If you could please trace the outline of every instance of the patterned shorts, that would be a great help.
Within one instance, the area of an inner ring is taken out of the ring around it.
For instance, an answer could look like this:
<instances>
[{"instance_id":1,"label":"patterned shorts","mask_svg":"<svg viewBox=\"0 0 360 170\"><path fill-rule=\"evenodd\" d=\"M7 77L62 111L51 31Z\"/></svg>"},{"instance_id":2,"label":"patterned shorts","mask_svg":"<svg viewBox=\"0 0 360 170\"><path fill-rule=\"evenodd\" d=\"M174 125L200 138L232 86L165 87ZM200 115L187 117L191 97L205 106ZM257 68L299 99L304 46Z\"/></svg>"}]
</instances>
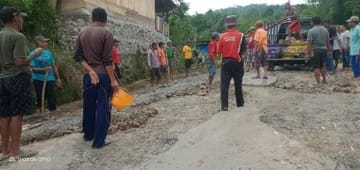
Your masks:
<instances>
[{"instance_id":1,"label":"patterned shorts","mask_svg":"<svg viewBox=\"0 0 360 170\"><path fill-rule=\"evenodd\" d=\"M6 117L17 116L25 114L31 114L33 110L35 101L32 84L31 83L31 75L28 73L22 73L16 76L0 79L0 117Z\"/></svg>"}]
</instances>

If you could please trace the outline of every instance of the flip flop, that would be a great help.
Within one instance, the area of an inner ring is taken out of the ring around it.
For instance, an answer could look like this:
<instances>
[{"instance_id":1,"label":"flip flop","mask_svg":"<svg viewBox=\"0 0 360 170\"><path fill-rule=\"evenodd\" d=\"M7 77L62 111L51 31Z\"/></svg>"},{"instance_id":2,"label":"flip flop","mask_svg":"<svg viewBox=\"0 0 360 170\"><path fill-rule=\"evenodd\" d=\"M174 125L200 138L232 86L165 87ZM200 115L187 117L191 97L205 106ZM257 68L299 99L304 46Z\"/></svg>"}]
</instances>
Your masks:
<instances>
[{"instance_id":1,"label":"flip flop","mask_svg":"<svg viewBox=\"0 0 360 170\"><path fill-rule=\"evenodd\" d=\"M256 77L252 77L252 79L260 79L260 77L258 76L254 76Z\"/></svg>"},{"instance_id":2,"label":"flip flop","mask_svg":"<svg viewBox=\"0 0 360 170\"><path fill-rule=\"evenodd\" d=\"M268 77L266 76L264 76L263 79L268 79Z\"/></svg>"},{"instance_id":3,"label":"flip flop","mask_svg":"<svg viewBox=\"0 0 360 170\"><path fill-rule=\"evenodd\" d=\"M99 147L92 146L92 148L99 149L100 149L106 146L111 144L111 142L106 141L103 146Z\"/></svg>"}]
</instances>

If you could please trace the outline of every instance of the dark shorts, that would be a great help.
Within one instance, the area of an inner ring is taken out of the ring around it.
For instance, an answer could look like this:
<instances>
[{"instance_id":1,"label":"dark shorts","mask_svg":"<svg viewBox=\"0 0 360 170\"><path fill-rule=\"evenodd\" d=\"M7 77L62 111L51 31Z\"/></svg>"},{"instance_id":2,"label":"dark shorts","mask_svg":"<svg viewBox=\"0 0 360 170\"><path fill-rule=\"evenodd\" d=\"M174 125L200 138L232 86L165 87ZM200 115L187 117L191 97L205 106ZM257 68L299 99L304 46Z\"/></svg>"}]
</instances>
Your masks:
<instances>
[{"instance_id":1,"label":"dark shorts","mask_svg":"<svg viewBox=\"0 0 360 170\"><path fill-rule=\"evenodd\" d=\"M333 59L336 60L340 59L341 54L340 50L333 50Z\"/></svg>"},{"instance_id":2,"label":"dark shorts","mask_svg":"<svg viewBox=\"0 0 360 170\"><path fill-rule=\"evenodd\" d=\"M166 74L168 71L168 66L166 65L162 65L164 66L160 66L160 70L161 74Z\"/></svg>"},{"instance_id":3,"label":"dark shorts","mask_svg":"<svg viewBox=\"0 0 360 170\"><path fill-rule=\"evenodd\" d=\"M300 23L296 20L292 21L288 26L288 28L291 32L296 33L300 33L301 29L301 27Z\"/></svg>"},{"instance_id":4,"label":"dark shorts","mask_svg":"<svg viewBox=\"0 0 360 170\"><path fill-rule=\"evenodd\" d=\"M255 61L255 67L261 67L261 66L263 67L268 66L267 56L264 50L259 50L261 51L256 52Z\"/></svg>"},{"instance_id":5,"label":"dark shorts","mask_svg":"<svg viewBox=\"0 0 360 170\"><path fill-rule=\"evenodd\" d=\"M314 50L314 55L311 62L312 62L312 65L314 69L320 69L324 67L325 67L326 60L327 56L327 50L325 49L314 49L313 52Z\"/></svg>"},{"instance_id":6,"label":"dark shorts","mask_svg":"<svg viewBox=\"0 0 360 170\"><path fill-rule=\"evenodd\" d=\"M192 59L185 59L185 69L190 69L192 63Z\"/></svg>"},{"instance_id":7,"label":"dark shorts","mask_svg":"<svg viewBox=\"0 0 360 170\"><path fill-rule=\"evenodd\" d=\"M176 62L175 58L170 58L169 61L169 66L170 70L176 70Z\"/></svg>"},{"instance_id":8,"label":"dark shorts","mask_svg":"<svg viewBox=\"0 0 360 170\"><path fill-rule=\"evenodd\" d=\"M28 73L22 73L16 76L0 79L0 117L4 117L21 116L25 114L30 114L33 112L35 100L33 92L33 87L31 81L31 75Z\"/></svg>"},{"instance_id":9,"label":"dark shorts","mask_svg":"<svg viewBox=\"0 0 360 170\"><path fill-rule=\"evenodd\" d=\"M160 81L161 77L160 72L160 68L152 68L150 72L151 76L150 74L151 77L151 81L154 81L156 79L158 81Z\"/></svg>"}]
</instances>

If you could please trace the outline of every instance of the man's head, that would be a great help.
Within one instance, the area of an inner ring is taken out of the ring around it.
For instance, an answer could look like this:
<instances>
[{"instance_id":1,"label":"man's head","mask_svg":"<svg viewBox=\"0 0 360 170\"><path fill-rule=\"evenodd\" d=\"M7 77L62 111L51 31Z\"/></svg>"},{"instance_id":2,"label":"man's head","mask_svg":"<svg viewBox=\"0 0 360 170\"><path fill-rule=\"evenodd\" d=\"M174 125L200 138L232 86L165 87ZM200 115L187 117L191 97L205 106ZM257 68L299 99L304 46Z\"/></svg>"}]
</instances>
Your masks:
<instances>
[{"instance_id":1,"label":"man's head","mask_svg":"<svg viewBox=\"0 0 360 170\"><path fill-rule=\"evenodd\" d=\"M356 27L359 23L359 17L357 16L353 16L347 20L348 24L349 27L352 28Z\"/></svg>"},{"instance_id":2,"label":"man's head","mask_svg":"<svg viewBox=\"0 0 360 170\"><path fill-rule=\"evenodd\" d=\"M316 16L312 18L312 21L313 25L321 25L321 18L317 16Z\"/></svg>"},{"instance_id":3,"label":"man's head","mask_svg":"<svg viewBox=\"0 0 360 170\"><path fill-rule=\"evenodd\" d=\"M226 20L226 27L229 29L236 28L237 24L237 19L235 15L229 15L231 16L227 16L225 22Z\"/></svg>"},{"instance_id":4,"label":"man's head","mask_svg":"<svg viewBox=\"0 0 360 170\"><path fill-rule=\"evenodd\" d=\"M342 25L339 27L339 31L341 32L345 32L346 31L346 27Z\"/></svg>"},{"instance_id":5,"label":"man's head","mask_svg":"<svg viewBox=\"0 0 360 170\"><path fill-rule=\"evenodd\" d=\"M3 23L16 29L20 31L23 29L23 17L28 15L25 15L27 14L21 12L17 9L14 7L3 7L0 11L0 18Z\"/></svg>"},{"instance_id":6,"label":"man's head","mask_svg":"<svg viewBox=\"0 0 360 170\"><path fill-rule=\"evenodd\" d=\"M157 43L153 42L155 43L152 43L151 48L152 50L156 50L158 48Z\"/></svg>"},{"instance_id":7,"label":"man's head","mask_svg":"<svg viewBox=\"0 0 360 170\"><path fill-rule=\"evenodd\" d=\"M255 25L257 29L260 28L264 27L263 26L263 21L259 20L257 21L256 21Z\"/></svg>"},{"instance_id":8,"label":"man's head","mask_svg":"<svg viewBox=\"0 0 360 170\"><path fill-rule=\"evenodd\" d=\"M44 49L48 48L48 41L51 39L46 38L43 36L36 36L34 39L34 41L37 46L37 47L46 48Z\"/></svg>"},{"instance_id":9,"label":"man's head","mask_svg":"<svg viewBox=\"0 0 360 170\"><path fill-rule=\"evenodd\" d=\"M256 28L253 26L252 26L248 29L247 33L248 35L252 35L256 32Z\"/></svg>"},{"instance_id":10,"label":"man's head","mask_svg":"<svg viewBox=\"0 0 360 170\"><path fill-rule=\"evenodd\" d=\"M107 22L107 11L106 13L105 9L101 8L95 8L92 12L92 21L95 22L99 22L104 24L104 26Z\"/></svg>"},{"instance_id":11,"label":"man's head","mask_svg":"<svg viewBox=\"0 0 360 170\"><path fill-rule=\"evenodd\" d=\"M119 47L119 42L120 42L118 37L114 36L113 40L114 38L114 47L117 47L115 48Z\"/></svg>"},{"instance_id":12,"label":"man's head","mask_svg":"<svg viewBox=\"0 0 360 170\"><path fill-rule=\"evenodd\" d=\"M286 2L288 3L285 3L285 7L287 10L291 9L291 5L290 2Z\"/></svg>"},{"instance_id":13,"label":"man's head","mask_svg":"<svg viewBox=\"0 0 360 170\"><path fill-rule=\"evenodd\" d=\"M324 19L323 21L323 25L327 28L329 28L331 25L331 21L328 19Z\"/></svg>"},{"instance_id":14,"label":"man's head","mask_svg":"<svg viewBox=\"0 0 360 170\"><path fill-rule=\"evenodd\" d=\"M163 48L164 47L164 43L163 42L159 42L158 46L159 44L159 48Z\"/></svg>"},{"instance_id":15,"label":"man's head","mask_svg":"<svg viewBox=\"0 0 360 170\"><path fill-rule=\"evenodd\" d=\"M214 40L218 40L219 38L219 33L217 32L212 32L211 35L211 39Z\"/></svg>"},{"instance_id":16,"label":"man's head","mask_svg":"<svg viewBox=\"0 0 360 170\"><path fill-rule=\"evenodd\" d=\"M171 41L167 42L167 46L170 47L174 46L173 45L173 43L174 42Z\"/></svg>"}]
</instances>

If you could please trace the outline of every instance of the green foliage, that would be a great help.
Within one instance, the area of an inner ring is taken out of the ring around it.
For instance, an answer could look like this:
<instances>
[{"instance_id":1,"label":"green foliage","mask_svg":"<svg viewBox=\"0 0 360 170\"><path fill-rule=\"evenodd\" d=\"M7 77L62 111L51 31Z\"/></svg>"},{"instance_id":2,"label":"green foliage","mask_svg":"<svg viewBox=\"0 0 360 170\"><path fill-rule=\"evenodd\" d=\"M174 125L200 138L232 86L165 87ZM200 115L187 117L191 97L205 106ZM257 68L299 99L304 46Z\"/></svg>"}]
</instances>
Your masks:
<instances>
[{"instance_id":1,"label":"green foliage","mask_svg":"<svg viewBox=\"0 0 360 170\"><path fill-rule=\"evenodd\" d=\"M37 35L42 35L50 38L56 41L56 36L57 26L56 22L57 18L56 10L49 4L49 0L0 0L0 8L7 6L13 6L24 12L28 13L28 17L25 18L24 29L24 34L30 39L34 38Z\"/></svg>"}]
</instances>

